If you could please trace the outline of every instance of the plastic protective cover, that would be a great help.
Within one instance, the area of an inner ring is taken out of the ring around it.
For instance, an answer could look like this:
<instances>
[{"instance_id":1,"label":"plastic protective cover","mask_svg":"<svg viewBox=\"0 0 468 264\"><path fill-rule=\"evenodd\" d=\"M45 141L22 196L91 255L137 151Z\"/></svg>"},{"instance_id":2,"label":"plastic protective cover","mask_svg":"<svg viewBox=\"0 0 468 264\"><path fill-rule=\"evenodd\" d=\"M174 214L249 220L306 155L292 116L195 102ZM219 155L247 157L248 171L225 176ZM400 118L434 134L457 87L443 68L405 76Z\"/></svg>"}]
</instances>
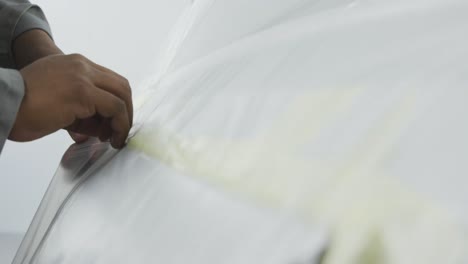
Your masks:
<instances>
[{"instance_id":1,"label":"plastic protective cover","mask_svg":"<svg viewBox=\"0 0 468 264\"><path fill-rule=\"evenodd\" d=\"M118 153L105 143L89 142L68 150L13 264L96 263L192 263L267 264L308 263L338 264L393 263L467 263L468 199L468 33L468 2L464 0L328 0L196 0L186 9L172 32L159 72L138 92L136 123L127 147Z\"/></svg>"}]
</instances>

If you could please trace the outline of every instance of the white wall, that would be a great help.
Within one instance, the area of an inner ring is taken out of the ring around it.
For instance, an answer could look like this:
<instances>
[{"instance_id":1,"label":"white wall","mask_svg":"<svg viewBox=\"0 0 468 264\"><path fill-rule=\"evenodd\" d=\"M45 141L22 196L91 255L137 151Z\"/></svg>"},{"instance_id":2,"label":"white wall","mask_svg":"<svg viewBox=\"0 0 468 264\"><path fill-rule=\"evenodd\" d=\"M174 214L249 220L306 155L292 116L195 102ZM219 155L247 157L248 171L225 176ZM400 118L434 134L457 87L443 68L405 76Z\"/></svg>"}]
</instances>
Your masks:
<instances>
[{"instance_id":1,"label":"white wall","mask_svg":"<svg viewBox=\"0 0 468 264\"><path fill-rule=\"evenodd\" d=\"M94 61L120 73L129 79L131 84L135 87L143 80L153 73L157 63L158 54L162 41L184 7L191 0L153 0L119 1L103 0L99 1L87 0L76 1L66 0L32 0L43 8L52 27L55 40L65 53L81 53ZM0 233L21 233L25 232L64 152L72 142L66 132L62 131L37 141L29 143L7 143L0 158Z\"/></svg>"}]
</instances>

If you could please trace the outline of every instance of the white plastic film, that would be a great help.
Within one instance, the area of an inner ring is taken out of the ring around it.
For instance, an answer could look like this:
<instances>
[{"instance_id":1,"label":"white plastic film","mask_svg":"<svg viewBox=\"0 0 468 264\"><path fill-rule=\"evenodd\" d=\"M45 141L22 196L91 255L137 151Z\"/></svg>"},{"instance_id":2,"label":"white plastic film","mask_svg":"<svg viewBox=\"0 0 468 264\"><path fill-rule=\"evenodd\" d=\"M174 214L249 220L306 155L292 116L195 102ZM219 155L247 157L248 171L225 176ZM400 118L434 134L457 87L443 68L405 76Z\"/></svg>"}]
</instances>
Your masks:
<instances>
[{"instance_id":1,"label":"white plastic film","mask_svg":"<svg viewBox=\"0 0 468 264\"><path fill-rule=\"evenodd\" d=\"M135 127L127 148L119 152L106 164L96 163L85 170L89 175L65 201L34 253L31 262L14 262L39 264L46 263L283 263L362 264L467 263L468 142L467 103L468 67L467 2L462 0L359 1L277 0L197 0L182 16L170 37L160 69L140 93Z\"/></svg>"}]
</instances>

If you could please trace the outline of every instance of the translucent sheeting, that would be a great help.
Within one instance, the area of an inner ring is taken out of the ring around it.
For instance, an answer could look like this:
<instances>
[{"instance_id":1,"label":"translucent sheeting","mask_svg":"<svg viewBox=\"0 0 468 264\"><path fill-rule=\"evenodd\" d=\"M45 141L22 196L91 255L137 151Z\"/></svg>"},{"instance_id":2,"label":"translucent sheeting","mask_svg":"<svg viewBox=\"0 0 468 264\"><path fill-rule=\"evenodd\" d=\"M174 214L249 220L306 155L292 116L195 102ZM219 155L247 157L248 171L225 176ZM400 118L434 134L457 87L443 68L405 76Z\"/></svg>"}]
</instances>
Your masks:
<instances>
[{"instance_id":1,"label":"translucent sheeting","mask_svg":"<svg viewBox=\"0 0 468 264\"><path fill-rule=\"evenodd\" d=\"M160 70L139 93L136 123L127 148L115 154L106 144L88 144L65 154L75 160L66 171L60 169L53 182L68 176L75 180L64 199L47 198L59 191L53 183L42 206L52 220L42 223L37 220L45 218L39 212L28 235L45 228L34 245L26 248L24 244L14 263L318 263L331 264L354 263L468 263L467 245L468 157L467 89L468 79L468 38L466 34L468 2L460 0L363 1L197 0L184 13L170 36Z\"/></svg>"},{"instance_id":2,"label":"translucent sheeting","mask_svg":"<svg viewBox=\"0 0 468 264\"><path fill-rule=\"evenodd\" d=\"M0 263L11 263L16 251L20 244L23 234L19 233L6 233L0 232Z\"/></svg>"}]
</instances>

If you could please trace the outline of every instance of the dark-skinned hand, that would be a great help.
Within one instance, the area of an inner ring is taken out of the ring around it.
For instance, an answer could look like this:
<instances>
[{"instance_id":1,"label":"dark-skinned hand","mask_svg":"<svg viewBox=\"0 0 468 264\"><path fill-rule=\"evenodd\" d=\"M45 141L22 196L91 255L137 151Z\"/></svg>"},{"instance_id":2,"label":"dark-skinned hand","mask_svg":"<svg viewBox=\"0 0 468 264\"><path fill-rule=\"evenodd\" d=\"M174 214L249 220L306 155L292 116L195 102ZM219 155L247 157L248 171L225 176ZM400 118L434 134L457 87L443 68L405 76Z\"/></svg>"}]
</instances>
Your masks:
<instances>
[{"instance_id":1,"label":"dark-skinned hand","mask_svg":"<svg viewBox=\"0 0 468 264\"><path fill-rule=\"evenodd\" d=\"M88 136L99 137L102 141L109 140L114 148L123 148L132 124L133 110L130 85L127 80L119 75L107 69L92 62L83 56L74 54L75 55L52 55L37 60L21 69L20 71L25 83L25 95L22 102L14 125L9 137L13 141L32 141L62 129Z\"/></svg>"},{"instance_id":2,"label":"dark-skinned hand","mask_svg":"<svg viewBox=\"0 0 468 264\"><path fill-rule=\"evenodd\" d=\"M113 147L121 147L131 125L133 114L130 88L127 80L121 76L78 55L64 55L47 33L41 30L31 30L22 34L14 40L12 48L16 65L25 80L26 92L14 127L10 134L9 138L18 141L30 141L44 136L62 128L67 130L75 141L79 143L87 140L89 136L98 137L103 141L111 139ZM124 118L126 112L129 118Z\"/></svg>"}]
</instances>

